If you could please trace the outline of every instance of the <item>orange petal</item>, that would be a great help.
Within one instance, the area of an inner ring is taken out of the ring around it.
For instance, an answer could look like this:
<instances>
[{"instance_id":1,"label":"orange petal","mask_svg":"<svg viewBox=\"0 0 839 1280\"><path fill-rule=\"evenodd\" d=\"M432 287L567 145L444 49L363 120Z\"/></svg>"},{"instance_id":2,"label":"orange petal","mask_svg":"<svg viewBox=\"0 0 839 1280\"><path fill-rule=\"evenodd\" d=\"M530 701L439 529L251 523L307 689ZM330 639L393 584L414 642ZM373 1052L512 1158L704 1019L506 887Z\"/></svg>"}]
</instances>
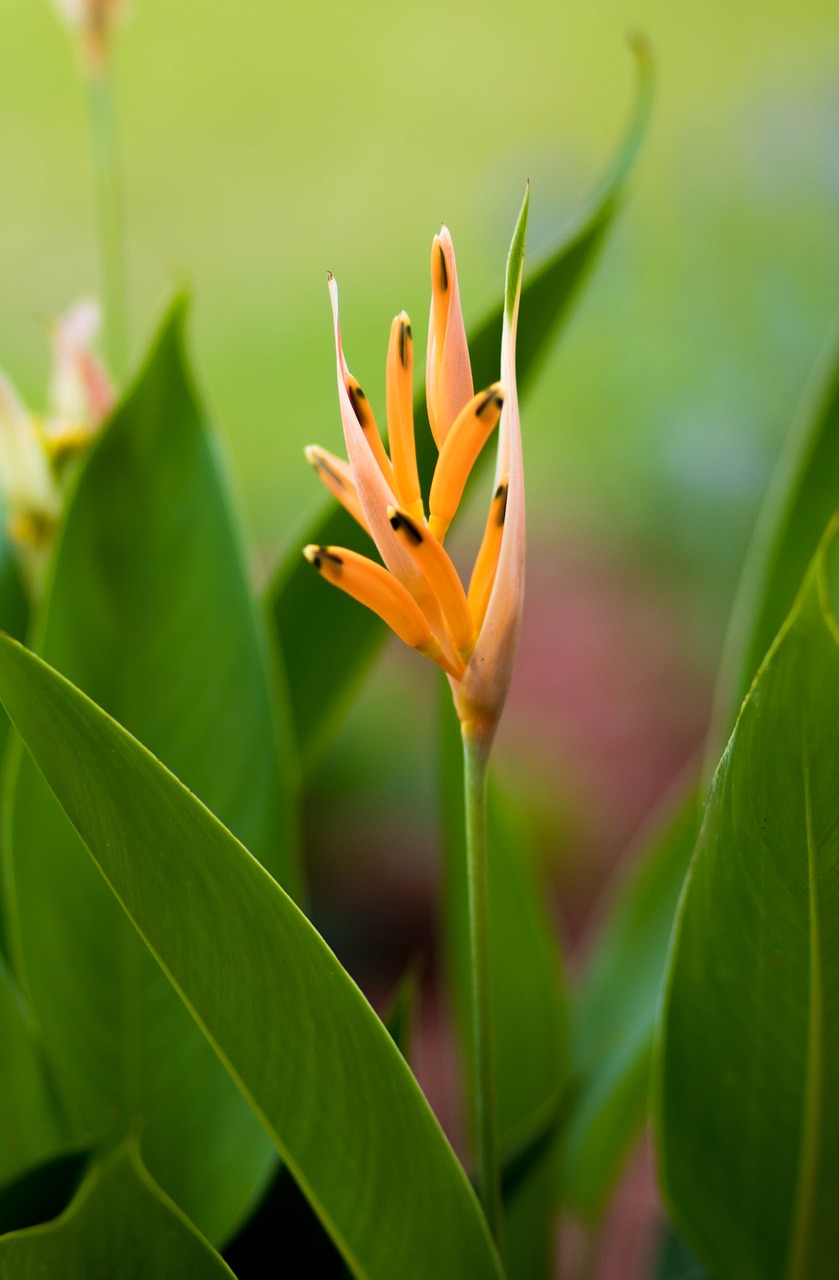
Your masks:
<instances>
[{"instance_id":1,"label":"orange petal","mask_svg":"<svg viewBox=\"0 0 839 1280\"><path fill-rule=\"evenodd\" d=\"M448 554L424 524L414 521L408 513L393 506L388 509L388 516L392 527L420 569L439 602L446 623L460 657L467 660L472 651L474 640L474 627L466 596L458 574Z\"/></svg>"},{"instance_id":2,"label":"orange petal","mask_svg":"<svg viewBox=\"0 0 839 1280\"><path fill-rule=\"evenodd\" d=\"M410 320L404 311L392 322L387 361L387 410L388 434L398 495L403 506L419 518L424 517L416 456L413 411L413 341Z\"/></svg>"},{"instance_id":3,"label":"orange petal","mask_svg":"<svg viewBox=\"0 0 839 1280\"><path fill-rule=\"evenodd\" d=\"M427 618L409 593L385 568L368 558L345 548L310 545L304 548L303 554L322 576L378 615L404 642L432 659L454 676L460 673L448 662L430 628Z\"/></svg>"},{"instance_id":4,"label":"orange petal","mask_svg":"<svg viewBox=\"0 0 839 1280\"><path fill-rule=\"evenodd\" d=\"M308 446L305 450L306 459L314 469L329 492L338 500L365 531L369 532L348 464L337 456L318 446Z\"/></svg>"},{"instance_id":5,"label":"orange petal","mask_svg":"<svg viewBox=\"0 0 839 1280\"><path fill-rule=\"evenodd\" d=\"M500 383L494 383L488 390L473 397L457 417L443 444L433 478L429 498L430 528L435 537L442 540L456 511L469 475L482 449L498 422L504 401L503 390Z\"/></svg>"},{"instance_id":6,"label":"orange petal","mask_svg":"<svg viewBox=\"0 0 839 1280\"><path fill-rule=\"evenodd\" d=\"M506 510L497 568L484 620L462 680L454 686L455 699L464 734L482 743L486 752L490 748L510 685L523 607L525 544L524 488L521 437L515 365L515 348L529 198L528 184L508 257L502 342L501 373L507 396L501 416L497 481L508 475Z\"/></svg>"},{"instance_id":7,"label":"orange petal","mask_svg":"<svg viewBox=\"0 0 839 1280\"><path fill-rule=\"evenodd\" d=\"M439 606L423 575L394 532L387 517L388 506L397 505L397 498L372 453L352 405L346 385L347 369L342 347L338 311L338 285L330 274L329 287L333 313L339 401L345 441L351 475L369 531L386 566L416 600L427 616L433 632L443 645L446 632Z\"/></svg>"},{"instance_id":8,"label":"orange petal","mask_svg":"<svg viewBox=\"0 0 839 1280\"><path fill-rule=\"evenodd\" d=\"M478 633L483 624L495 579L505 523L508 491L508 482L506 478L497 487L491 503L485 530L471 578L467 597L475 628Z\"/></svg>"},{"instance_id":9,"label":"orange petal","mask_svg":"<svg viewBox=\"0 0 839 1280\"><path fill-rule=\"evenodd\" d=\"M463 407L473 395L472 373L460 299L453 243L448 229L444 225L439 235L434 237L431 256L432 297L426 369L426 392L429 420L437 447L441 448L450 428Z\"/></svg>"}]
</instances>

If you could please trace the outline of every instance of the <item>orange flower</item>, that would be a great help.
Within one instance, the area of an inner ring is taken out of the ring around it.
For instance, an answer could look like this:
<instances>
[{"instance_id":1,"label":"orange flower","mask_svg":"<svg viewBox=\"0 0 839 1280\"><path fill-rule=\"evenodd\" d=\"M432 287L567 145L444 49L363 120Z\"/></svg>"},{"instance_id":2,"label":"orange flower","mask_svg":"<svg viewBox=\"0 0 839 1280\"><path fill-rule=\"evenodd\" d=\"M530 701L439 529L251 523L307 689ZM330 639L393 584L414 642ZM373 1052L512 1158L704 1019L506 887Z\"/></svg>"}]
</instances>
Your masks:
<instances>
[{"instance_id":1,"label":"orange flower","mask_svg":"<svg viewBox=\"0 0 839 1280\"><path fill-rule=\"evenodd\" d=\"M410 322L404 311L392 322L387 361L387 419L390 453L385 448L371 406L344 359L338 316L338 284L329 275L336 348L339 399L348 463L313 445L305 453L328 489L373 538L384 565L343 548L308 545L303 554L325 578L377 613L404 641L438 664L448 674L464 734L490 748L510 683L523 603L525 530L522 455L515 368L515 341L529 194L528 189L514 236L507 267L500 380L475 394L461 308L454 249L446 227L433 240L431 259L432 296L426 380L428 415L439 453L426 507L420 490L414 438L413 405L413 340ZM473 465L498 425L496 473L485 532L467 589L443 545Z\"/></svg>"}]
</instances>

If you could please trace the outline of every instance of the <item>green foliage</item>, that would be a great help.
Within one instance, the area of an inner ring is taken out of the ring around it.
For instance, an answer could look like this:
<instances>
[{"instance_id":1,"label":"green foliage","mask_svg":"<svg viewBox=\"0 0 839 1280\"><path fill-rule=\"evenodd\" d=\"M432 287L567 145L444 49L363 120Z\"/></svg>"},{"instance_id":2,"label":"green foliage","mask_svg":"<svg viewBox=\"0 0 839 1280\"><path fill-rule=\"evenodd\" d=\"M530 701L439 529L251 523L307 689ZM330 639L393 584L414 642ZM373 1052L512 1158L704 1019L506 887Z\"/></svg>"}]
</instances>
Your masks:
<instances>
[{"instance_id":1,"label":"green foliage","mask_svg":"<svg viewBox=\"0 0 839 1280\"><path fill-rule=\"evenodd\" d=\"M680 888L701 820L701 809L692 791L636 864L608 910L595 942L592 962L574 1007L575 1062L582 1075L581 1090L570 1122L568 1192L573 1203L587 1215L598 1215L646 1113L648 1068L667 945ZM732 725L740 701L793 601L800 581L829 517L839 503L839 347L834 339L807 395L761 513L736 600L719 681L715 729L710 736L711 752L720 732Z\"/></svg>"},{"instance_id":2,"label":"green foliage","mask_svg":"<svg viewBox=\"0 0 839 1280\"><path fill-rule=\"evenodd\" d=\"M646 1112L650 1063L657 1010L673 918L698 831L698 804L692 788L688 797L669 810L642 856L614 895L593 954L572 1007L573 1103L566 1140L565 1189L569 1202L587 1218L600 1216L633 1141L637 1138Z\"/></svg>"},{"instance_id":3,"label":"green foliage","mask_svg":"<svg viewBox=\"0 0 839 1280\"><path fill-rule=\"evenodd\" d=\"M359 991L292 900L205 807L130 735L51 668L8 638L0 637L0 699L67 815L137 929L204 1031L358 1277L497 1278L501 1274L482 1216L467 1181L396 1046Z\"/></svg>"},{"instance_id":4,"label":"green foliage","mask_svg":"<svg viewBox=\"0 0 839 1280\"><path fill-rule=\"evenodd\" d=\"M829 597L829 576L836 582L836 563L828 542L819 550L795 608L755 680L715 779L677 923L662 1014L656 1113L663 1186L680 1230L718 1280L826 1280L834 1275L839 1249L839 1161L839 950L839 837L837 833L835 767L839 718L839 632Z\"/></svg>"},{"instance_id":5,"label":"green foliage","mask_svg":"<svg viewBox=\"0 0 839 1280\"><path fill-rule=\"evenodd\" d=\"M62 1136L60 1114L51 1090L48 1071L31 1017L2 957L0 957L0 1183L4 1183L22 1171L53 1154L61 1144Z\"/></svg>"},{"instance_id":6,"label":"green foliage","mask_svg":"<svg viewBox=\"0 0 839 1280\"><path fill-rule=\"evenodd\" d=\"M292 711L304 770L312 765L324 747L386 634L378 618L338 591L325 590L299 553L304 543L340 545L370 553L370 542L350 517L332 501L321 518L303 531L267 587L266 607L273 620L288 671ZM568 313L621 204L625 186L648 125L652 85L649 59L643 47L638 45L639 91L635 112L625 140L588 213L570 232L563 230L540 264L524 277L517 347L519 395L525 394ZM475 387L487 386L499 377L503 299L469 339ZM437 457L429 427L423 389L415 401L416 444L421 483L427 489ZM341 635L341 662L335 663L334 636Z\"/></svg>"},{"instance_id":7,"label":"green foliage","mask_svg":"<svg viewBox=\"0 0 839 1280\"><path fill-rule=\"evenodd\" d=\"M234 1274L178 1208L151 1179L132 1144L117 1151L92 1169L67 1210L57 1220L0 1237L0 1279L5 1280L44 1280L47 1276L69 1280L155 1280L221 1280Z\"/></svg>"},{"instance_id":8,"label":"green foliage","mask_svg":"<svg viewBox=\"0 0 839 1280\"><path fill-rule=\"evenodd\" d=\"M89 454L72 490L45 598L35 622L35 645L46 657L102 703L183 778L286 884L295 887L292 798L288 763L271 709L280 703L252 603L238 538L211 435L190 383L183 355L183 305L176 305L165 320L146 365ZM140 1127L145 1161L155 1177L214 1242L225 1239L247 1209L272 1159L270 1143L124 916L28 756L18 750L5 796L9 806L9 941L16 973L43 1036L68 1120L67 1141L116 1137Z\"/></svg>"},{"instance_id":9,"label":"green foliage","mask_svg":"<svg viewBox=\"0 0 839 1280\"><path fill-rule=\"evenodd\" d=\"M9 1232L40 1224L59 1215L69 1203L90 1163L90 1153L87 1149L62 1153L32 1167L0 1186L0 1237Z\"/></svg>"}]
</instances>

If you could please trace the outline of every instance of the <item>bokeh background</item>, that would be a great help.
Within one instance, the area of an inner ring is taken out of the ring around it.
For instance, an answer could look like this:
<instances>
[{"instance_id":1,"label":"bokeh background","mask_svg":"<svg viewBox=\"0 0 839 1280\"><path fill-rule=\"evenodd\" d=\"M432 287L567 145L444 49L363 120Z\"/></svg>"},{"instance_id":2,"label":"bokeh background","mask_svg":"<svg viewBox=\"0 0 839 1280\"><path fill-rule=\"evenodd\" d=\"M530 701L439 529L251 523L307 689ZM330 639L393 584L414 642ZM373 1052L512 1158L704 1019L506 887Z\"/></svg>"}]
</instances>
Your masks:
<instances>
[{"instance_id":1,"label":"bokeh background","mask_svg":"<svg viewBox=\"0 0 839 1280\"><path fill-rule=\"evenodd\" d=\"M570 946L584 935L591 905L632 833L697 748L708 716L714 668L752 521L786 431L839 309L839 25L835 0L708 0L701 6L662 1L430 0L411 6L367 0L289 6L272 0L136 0L118 45L118 106L122 139L132 339L137 356L170 289L187 285L194 295L192 342L199 377L229 455L259 579L294 540L321 494L301 455L304 444L340 445L325 270L340 279L347 357L374 402L383 405L385 349L391 316L405 306L423 334L427 315L429 239L444 219L454 234L467 321L479 319L500 292L506 249L526 176L532 180L531 258L576 211L608 163L629 115L635 79L625 33L642 30L655 52L658 87L653 123L626 208L524 414L530 537L528 607L520 662L499 754L532 809L559 888L559 916ZM413 656L390 650L319 770L308 835L325 926L371 984L385 986L411 950L429 946L435 871L432 676ZM47 357L38 319L99 288L85 100L71 46L47 0L0 0L0 362L34 403L43 401Z\"/></svg>"}]
</instances>

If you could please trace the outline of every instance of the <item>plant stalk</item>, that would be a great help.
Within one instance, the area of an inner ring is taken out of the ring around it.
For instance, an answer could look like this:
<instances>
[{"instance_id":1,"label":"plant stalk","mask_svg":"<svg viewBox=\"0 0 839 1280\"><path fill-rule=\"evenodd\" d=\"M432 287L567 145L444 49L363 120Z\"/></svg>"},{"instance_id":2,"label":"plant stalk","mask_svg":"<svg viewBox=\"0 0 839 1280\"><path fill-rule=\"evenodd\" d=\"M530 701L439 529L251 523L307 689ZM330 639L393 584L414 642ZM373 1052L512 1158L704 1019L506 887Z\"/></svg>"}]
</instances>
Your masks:
<instances>
[{"instance_id":1,"label":"plant stalk","mask_svg":"<svg viewBox=\"0 0 839 1280\"><path fill-rule=\"evenodd\" d=\"M464 733L463 741L469 923L470 963L472 994L473 1050L472 1054L474 1127L476 1145L478 1193L494 1240L500 1247L502 1228L502 1208L500 1184L500 1163L497 1124L495 1071L490 979L487 846L487 773L488 757L485 745Z\"/></svg>"},{"instance_id":2,"label":"plant stalk","mask_svg":"<svg viewBox=\"0 0 839 1280\"><path fill-rule=\"evenodd\" d=\"M127 318L121 189L118 156L114 92L110 62L108 58L88 71L88 90L93 158L98 208L103 295L105 314L105 338L109 364L113 376L119 380L124 371L127 342Z\"/></svg>"}]
</instances>

